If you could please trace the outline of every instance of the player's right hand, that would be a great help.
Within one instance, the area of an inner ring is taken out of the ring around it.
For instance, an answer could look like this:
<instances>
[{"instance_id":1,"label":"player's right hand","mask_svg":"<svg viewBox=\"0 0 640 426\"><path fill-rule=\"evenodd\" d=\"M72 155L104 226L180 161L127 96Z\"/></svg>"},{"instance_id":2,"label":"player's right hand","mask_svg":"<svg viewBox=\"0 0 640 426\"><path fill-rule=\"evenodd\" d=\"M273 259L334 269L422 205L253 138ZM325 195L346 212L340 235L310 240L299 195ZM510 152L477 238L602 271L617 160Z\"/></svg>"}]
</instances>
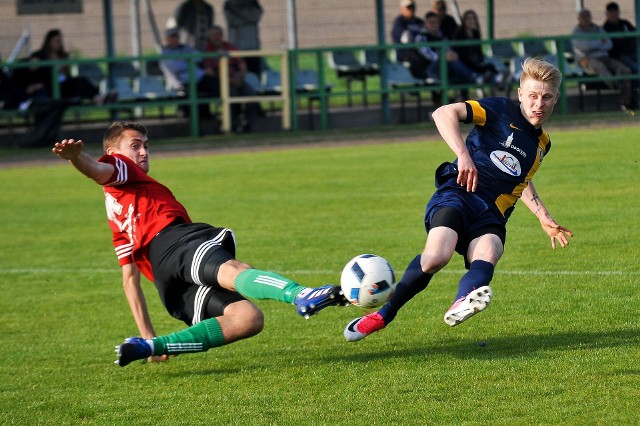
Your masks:
<instances>
[{"instance_id":1,"label":"player's right hand","mask_svg":"<svg viewBox=\"0 0 640 426\"><path fill-rule=\"evenodd\" d=\"M52 152L62 158L69 160L78 156L82 152L83 146L83 140L65 139L60 142L56 143L52 149Z\"/></svg>"},{"instance_id":2,"label":"player's right hand","mask_svg":"<svg viewBox=\"0 0 640 426\"><path fill-rule=\"evenodd\" d=\"M464 188L469 192L475 192L477 187L478 177L478 173L474 163L470 156L459 156L457 165L458 171L457 183Z\"/></svg>"}]
</instances>

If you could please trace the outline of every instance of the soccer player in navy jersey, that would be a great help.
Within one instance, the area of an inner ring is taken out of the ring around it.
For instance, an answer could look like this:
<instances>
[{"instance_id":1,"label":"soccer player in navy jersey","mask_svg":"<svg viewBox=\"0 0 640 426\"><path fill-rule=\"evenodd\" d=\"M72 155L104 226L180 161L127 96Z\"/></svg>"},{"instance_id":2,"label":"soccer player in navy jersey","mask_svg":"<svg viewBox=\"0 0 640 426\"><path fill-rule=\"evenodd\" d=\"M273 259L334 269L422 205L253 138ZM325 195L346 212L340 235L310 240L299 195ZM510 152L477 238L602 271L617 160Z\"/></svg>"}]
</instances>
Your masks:
<instances>
[{"instance_id":1,"label":"soccer player in navy jersey","mask_svg":"<svg viewBox=\"0 0 640 426\"><path fill-rule=\"evenodd\" d=\"M550 238L553 250L558 242L564 248L573 232L555 222L538 194L531 180L551 146L549 134L540 127L549 118L558 99L561 74L557 68L546 62L528 57L523 64L523 71L518 91L519 105L504 97L492 97L477 101L471 100L439 107L432 115L442 138L458 158L452 163L444 163L438 167L435 174L437 190L427 204L424 221L428 236L424 250L409 263L390 300L378 311L351 321L344 330L344 336L349 341L354 342L386 327L395 317L401 307L426 287L434 275L448 264L455 251L463 256L468 270L460 280L453 304L444 315L444 323L453 327L486 308L494 295L490 286L495 266L503 253L506 235L506 224L519 198L539 220L542 228ZM460 122L475 124L464 142L460 132Z\"/></svg>"},{"instance_id":2,"label":"soccer player in navy jersey","mask_svg":"<svg viewBox=\"0 0 640 426\"><path fill-rule=\"evenodd\" d=\"M82 140L67 139L55 144L52 151L60 157L69 161L78 171L103 186L108 221L112 232L114 248L122 271L124 291L141 337L126 338L124 343L116 347L118 365L123 367L136 360L165 361L169 355L204 351L256 335L263 329L264 321L262 311L245 297L276 300L294 304L299 314L307 318L327 306L348 304L339 286L327 285L317 288L308 288L275 273L257 269L235 258L235 237L232 230L201 223L193 223L186 210L177 200L168 188L149 176L149 144L146 127L136 122L115 122L107 130L103 139L104 155L96 161L84 151ZM151 321L141 286L141 274L154 283L165 307L170 315L186 323L190 327L169 335L157 336Z\"/></svg>"}]
</instances>

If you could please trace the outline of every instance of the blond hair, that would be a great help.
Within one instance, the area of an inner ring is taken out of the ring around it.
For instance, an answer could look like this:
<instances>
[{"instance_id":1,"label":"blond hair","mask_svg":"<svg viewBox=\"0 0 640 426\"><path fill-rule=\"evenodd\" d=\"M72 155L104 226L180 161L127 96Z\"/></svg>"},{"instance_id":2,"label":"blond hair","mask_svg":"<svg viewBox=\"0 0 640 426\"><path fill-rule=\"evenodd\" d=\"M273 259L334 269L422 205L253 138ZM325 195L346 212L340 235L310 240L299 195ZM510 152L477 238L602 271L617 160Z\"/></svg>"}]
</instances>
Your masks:
<instances>
[{"instance_id":1,"label":"blond hair","mask_svg":"<svg viewBox=\"0 0 640 426\"><path fill-rule=\"evenodd\" d=\"M146 127L141 124L137 122L117 121L111 124L105 133L103 137L103 148L106 153L108 148L112 148L117 147L120 141L121 135L127 130L133 130L138 132L146 136L147 135L147 131Z\"/></svg>"},{"instance_id":2,"label":"blond hair","mask_svg":"<svg viewBox=\"0 0 640 426\"><path fill-rule=\"evenodd\" d=\"M520 86L528 78L538 81L551 84L558 92L559 90L562 79L562 75L558 68L550 63L539 59L528 57L522 64L522 73L520 79Z\"/></svg>"}]
</instances>

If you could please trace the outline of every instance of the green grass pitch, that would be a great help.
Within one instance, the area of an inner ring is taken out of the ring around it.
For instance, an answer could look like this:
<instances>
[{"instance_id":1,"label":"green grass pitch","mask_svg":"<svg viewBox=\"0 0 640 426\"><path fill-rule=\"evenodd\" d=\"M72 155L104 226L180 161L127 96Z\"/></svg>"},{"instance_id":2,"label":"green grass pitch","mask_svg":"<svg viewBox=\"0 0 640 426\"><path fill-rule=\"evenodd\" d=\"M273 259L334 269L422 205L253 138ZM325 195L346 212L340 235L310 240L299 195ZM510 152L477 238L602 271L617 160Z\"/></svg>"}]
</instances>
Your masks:
<instances>
[{"instance_id":1,"label":"green grass pitch","mask_svg":"<svg viewBox=\"0 0 640 426\"><path fill-rule=\"evenodd\" d=\"M496 296L488 310L458 327L449 329L441 318L452 301L463 265L459 256L381 332L352 345L341 337L345 324L363 311L355 307L328 309L307 321L297 316L293 307L270 301L257 301L266 314L266 329L254 338L199 354L181 356L161 364L114 366L113 346L137 332L122 291L119 270L112 248L100 188L61 160L51 165L1 169L2 199L0 206L0 345L0 424L296 425L539 424L635 424L640 417L640 354L639 295L640 127L551 132L553 147L535 179L538 191L556 219L576 234L568 248L554 252L535 219L520 202L509 224L506 250L492 284ZM256 152L153 159L151 174L170 187L196 220L234 228L238 242L238 258L259 267L281 272L310 286L337 281L343 265L355 255L372 251L388 259L399 274L424 245L423 208L433 190L434 167L453 156L443 142L423 141L357 146L312 147ZM150 282L143 282L157 332L164 334L184 327L165 313Z\"/></svg>"}]
</instances>

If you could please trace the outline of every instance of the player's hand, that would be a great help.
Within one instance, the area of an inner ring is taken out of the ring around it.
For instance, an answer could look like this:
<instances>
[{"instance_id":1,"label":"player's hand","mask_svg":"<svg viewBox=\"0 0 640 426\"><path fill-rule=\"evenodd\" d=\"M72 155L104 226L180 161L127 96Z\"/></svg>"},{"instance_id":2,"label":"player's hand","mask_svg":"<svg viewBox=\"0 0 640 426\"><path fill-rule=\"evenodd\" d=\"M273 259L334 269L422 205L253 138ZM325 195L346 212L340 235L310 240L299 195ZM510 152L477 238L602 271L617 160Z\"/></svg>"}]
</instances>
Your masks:
<instances>
[{"instance_id":1,"label":"player's hand","mask_svg":"<svg viewBox=\"0 0 640 426\"><path fill-rule=\"evenodd\" d=\"M568 237L573 237L573 233L568 229L560 225L556 222L551 217L547 216L543 216L540 220L541 225L543 229L547 234L551 240L552 249L556 250L556 241L560 244L562 248L566 247L569 243Z\"/></svg>"},{"instance_id":2,"label":"player's hand","mask_svg":"<svg viewBox=\"0 0 640 426\"><path fill-rule=\"evenodd\" d=\"M156 356L152 356L148 358L147 357L147 362L165 362L169 360L169 356L165 354L165 355Z\"/></svg>"},{"instance_id":3,"label":"player's hand","mask_svg":"<svg viewBox=\"0 0 640 426\"><path fill-rule=\"evenodd\" d=\"M82 152L83 146L83 140L65 139L60 142L56 143L52 149L52 152L62 158L68 160L70 160L76 157Z\"/></svg>"},{"instance_id":4,"label":"player's hand","mask_svg":"<svg viewBox=\"0 0 640 426\"><path fill-rule=\"evenodd\" d=\"M476 168L470 156L459 156L457 164L458 172L457 183L461 186L466 188L467 192L475 192L477 187L478 179L478 173Z\"/></svg>"}]
</instances>

